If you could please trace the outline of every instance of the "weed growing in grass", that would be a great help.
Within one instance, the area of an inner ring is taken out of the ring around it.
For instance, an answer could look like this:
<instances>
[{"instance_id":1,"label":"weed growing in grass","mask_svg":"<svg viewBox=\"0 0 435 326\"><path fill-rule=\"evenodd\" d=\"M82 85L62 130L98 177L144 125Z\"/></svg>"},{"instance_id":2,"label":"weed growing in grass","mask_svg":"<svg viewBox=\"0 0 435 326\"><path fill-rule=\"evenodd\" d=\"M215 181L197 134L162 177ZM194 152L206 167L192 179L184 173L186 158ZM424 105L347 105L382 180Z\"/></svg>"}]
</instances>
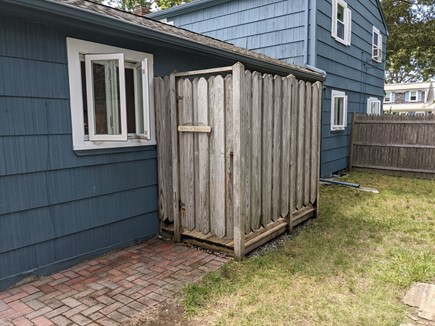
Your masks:
<instances>
[{"instance_id":1,"label":"weed growing in grass","mask_svg":"<svg viewBox=\"0 0 435 326\"><path fill-rule=\"evenodd\" d=\"M345 180L380 189L379 195L336 186L321 187L321 219L310 221L308 226L286 241L277 249L241 262L231 262L216 272L209 274L201 283L188 286L185 290L185 309L189 317L213 324L264 325L282 324L295 325L398 325L404 318L404 307L400 301L408 286L414 281L435 281L435 198L435 181L394 177L368 173L354 173Z\"/></svg>"}]
</instances>

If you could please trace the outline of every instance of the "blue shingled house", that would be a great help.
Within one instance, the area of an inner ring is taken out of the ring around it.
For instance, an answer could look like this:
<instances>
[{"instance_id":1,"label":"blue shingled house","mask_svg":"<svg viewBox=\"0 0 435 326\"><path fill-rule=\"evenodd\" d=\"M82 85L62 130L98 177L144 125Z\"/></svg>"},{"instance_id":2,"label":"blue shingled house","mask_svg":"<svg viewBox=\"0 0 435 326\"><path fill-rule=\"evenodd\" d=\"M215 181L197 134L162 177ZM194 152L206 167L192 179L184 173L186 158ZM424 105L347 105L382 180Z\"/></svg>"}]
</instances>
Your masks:
<instances>
[{"instance_id":1,"label":"blue shingled house","mask_svg":"<svg viewBox=\"0 0 435 326\"><path fill-rule=\"evenodd\" d=\"M248 69L285 76L291 74L305 80L318 81L323 79L321 75L311 70L293 65L204 36L146 18L82 0L0 0L0 291L29 275L49 273L80 261L159 234L157 154L153 94L153 76L167 76L170 72L231 66L240 61Z\"/></svg>"},{"instance_id":2,"label":"blue shingled house","mask_svg":"<svg viewBox=\"0 0 435 326\"><path fill-rule=\"evenodd\" d=\"M290 63L317 68L326 72L327 78L324 87L322 118L321 173L325 177L348 167L351 118L351 112L370 113L380 113L384 94L384 70L387 28L379 0L200 0L148 15L149 17L231 43Z\"/></svg>"}]
</instances>

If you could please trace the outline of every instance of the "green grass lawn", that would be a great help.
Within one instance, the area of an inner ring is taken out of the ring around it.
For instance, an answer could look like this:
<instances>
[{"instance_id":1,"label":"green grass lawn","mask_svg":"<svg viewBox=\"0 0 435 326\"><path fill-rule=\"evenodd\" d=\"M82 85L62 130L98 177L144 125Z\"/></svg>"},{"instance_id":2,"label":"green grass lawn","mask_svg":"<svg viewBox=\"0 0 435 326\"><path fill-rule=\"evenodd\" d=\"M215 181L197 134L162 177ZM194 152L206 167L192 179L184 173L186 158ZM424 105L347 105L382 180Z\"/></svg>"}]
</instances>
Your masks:
<instances>
[{"instance_id":1,"label":"green grass lawn","mask_svg":"<svg viewBox=\"0 0 435 326\"><path fill-rule=\"evenodd\" d=\"M435 282L435 181L366 173L353 173L342 181L358 182L363 186L378 188L380 195L331 185L321 187L321 218L309 221L307 225L276 249L240 262L231 262L217 272L209 274L201 283L190 285L185 289L184 302L186 314L194 324L243 325L398 325L406 319L406 308L400 301L412 282Z\"/></svg>"}]
</instances>

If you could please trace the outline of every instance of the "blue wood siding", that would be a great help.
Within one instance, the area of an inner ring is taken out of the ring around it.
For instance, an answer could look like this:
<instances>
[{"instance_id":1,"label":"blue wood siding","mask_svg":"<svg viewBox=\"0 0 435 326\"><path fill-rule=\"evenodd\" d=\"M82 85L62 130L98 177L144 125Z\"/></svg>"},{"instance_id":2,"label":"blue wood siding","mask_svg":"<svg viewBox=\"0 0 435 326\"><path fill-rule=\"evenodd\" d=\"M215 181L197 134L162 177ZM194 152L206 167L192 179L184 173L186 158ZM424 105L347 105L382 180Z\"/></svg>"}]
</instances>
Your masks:
<instances>
[{"instance_id":1,"label":"blue wood siding","mask_svg":"<svg viewBox=\"0 0 435 326\"><path fill-rule=\"evenodd\" d=\"M351 46L345 46L335 40L331 35L331 13L332 9L331 0L317 1L317 19L316 66L329 74L324 84L325 88L323 101L322 118L321 171L325 176L348 167L351 118L351 112L367 113L367 98L376 96L379 100L383 100L384 70L384 62L378 63L372 60L372 36L373 26L379 29L383 38L383 60L385 60L386 38L386 32L376 0L359 1L355 0L347 0L348 7L352 12L352 33ZM340 90L345 92L348 97L348 127L343 131L330 131L331 95L331 90Z\"/></svg>"},{"instance_id":2,"label":"blue wood siding","mask_svg":"<svg viewBox=\"0 0 435 326\"><path fill-rule=\"evenodd\" d=\"M316 0L316 24L314 40L310 42L312 37L310 34L312 21L305 16L307 0L268 1L264 0L236 0L219 4L218 1L212 6L184 13L173 12L166 18L177 26L230 42L242 47L248 48L275 58L300 65L305 65L304 55L311 64L327 72L328 77L324 84L326 88L324 93L322 117L321 174L325 176L348 167L351 112L366 112L368 97L383 99L384 63L377 63L371 59L373 26L379 29L383 37L383 56L385 60L386 32L377 0L345 0L352 11L352 43L349 48L331 38L331 17L332 11L331 0ZM330 132L330 118L331 106L330 95L332 89L345 91L349 99L348 108L348 127L343 132ZM315 58L310 58L310 48L313 44L315 48ZM307 16L311 18L311 7ZM311 44L304 44L308 40Z\"/></svg>"},{"instance_id":3,"label":"blue wood siding","mask_svg":"<svg viewBox=\"0 0 435 326\"><path fill-rule=\"evenodd\" d=\"M250 49L266 55L299 65L304 65L304 51L307 33L305 29L306 21L306 0L242 0L227 2L203 9L175 16L169 16L167 21L173 21L175 26L194 31L215 38L229 42L241 47Z\"/></svg>"},{"instance_id":4,"label":"blue wood siding","mask_svg":"<svg viewBox=\"0 0 435 326\"><path fill-rule=\"evenodd\" d=\"M121 153L83 156L79 157L72 150L71 125L66 50L66 32L62 27L36 23L23 19L0 16L0 69L2 73L0 83L0 289L10 285L32 271L39 273L49 272L80 259L118 247L127 245L137 240L156 235L158 231L157 202L156 146Z\"/></svg>"},{"instance_id":5,"label":"blue wood siding","mask_svg":"<svg viewBox=\"0 0 435 326\"><path fill-rule=\"evenodd\" d=\"M40 274L49 273L87 258L157 235L159 230L156 146L141 147L109 153L96 153L78 156L73 150L71 124L66 36L154 54L154 70L156 75L166 75L175 70L181 71L229 65L235 63L166 44L151 43L136 35L107 33L99 26L71 23L67 25L55 21L53 17L38 17L35 13L23 12L19 14L12 12L0 4L0 234L0 291L31 273Z\"/></svg>"}]
</instances>

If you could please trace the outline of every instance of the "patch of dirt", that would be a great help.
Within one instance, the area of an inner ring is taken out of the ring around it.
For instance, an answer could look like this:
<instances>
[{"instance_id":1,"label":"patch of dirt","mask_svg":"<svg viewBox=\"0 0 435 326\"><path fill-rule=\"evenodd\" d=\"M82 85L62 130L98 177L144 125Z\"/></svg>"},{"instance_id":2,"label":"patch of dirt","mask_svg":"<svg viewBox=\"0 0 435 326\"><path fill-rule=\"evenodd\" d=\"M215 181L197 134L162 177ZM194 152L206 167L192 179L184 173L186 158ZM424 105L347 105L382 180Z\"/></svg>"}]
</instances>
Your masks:
<instances>
[{"instance_id":1,"label":"patch of dirt","mask_svg":"<svg viewBox=\"0 0 435 326\"><path fill-rule=\"evenodd\" d=\"M131 320L124 324L126 326L165 326L169 325L174 326L193 325L184 317L184 308L179 298L175 299L171 299L159 304L154 307L143 312L139 315L131 319Z\"/></svg>"}]
</instances>

